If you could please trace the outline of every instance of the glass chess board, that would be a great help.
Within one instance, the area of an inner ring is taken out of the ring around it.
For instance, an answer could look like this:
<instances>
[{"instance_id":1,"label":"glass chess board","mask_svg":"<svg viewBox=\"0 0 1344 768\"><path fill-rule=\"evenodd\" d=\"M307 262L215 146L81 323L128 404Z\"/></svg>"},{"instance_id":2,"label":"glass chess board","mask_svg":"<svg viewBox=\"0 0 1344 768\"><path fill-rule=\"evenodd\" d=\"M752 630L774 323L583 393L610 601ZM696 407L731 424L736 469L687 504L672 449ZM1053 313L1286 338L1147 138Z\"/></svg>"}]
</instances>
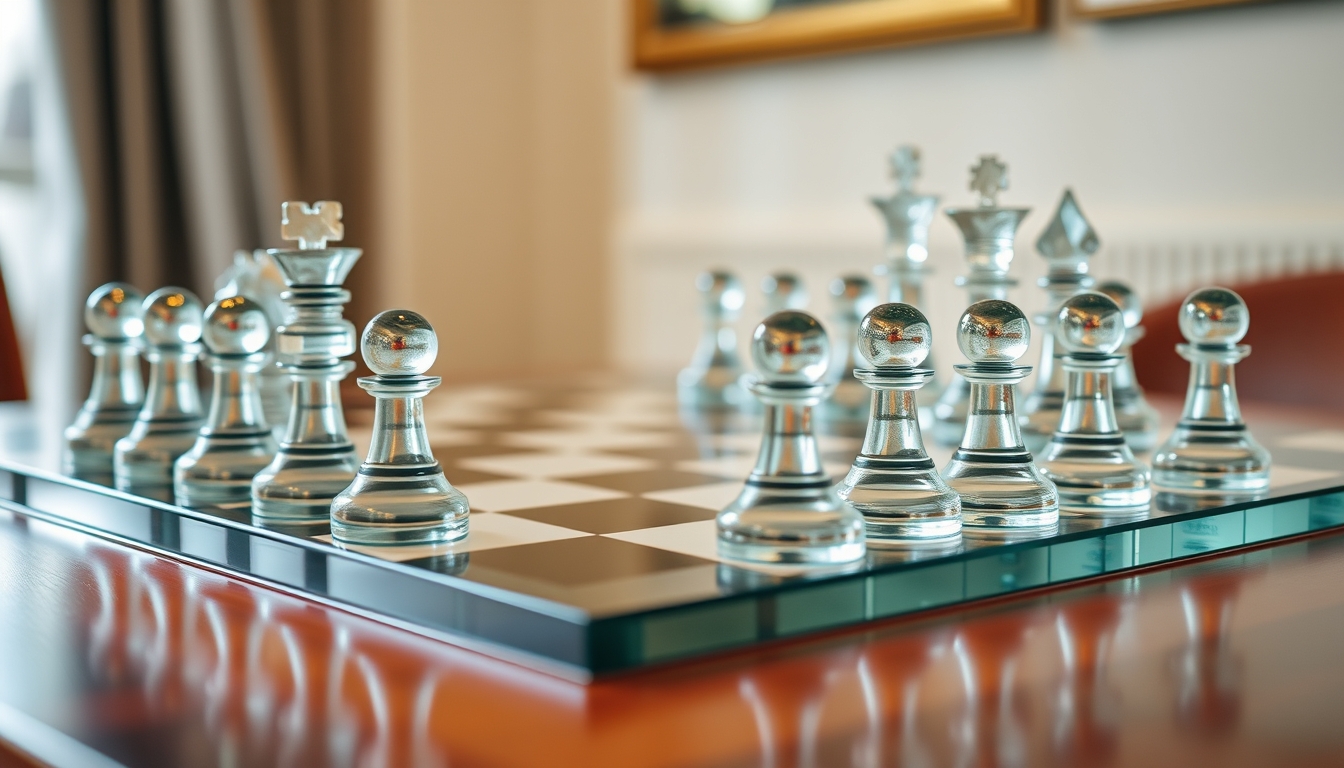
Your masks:
<instances>
[{"instance_id":1,"label":"glass chess board","mask_svg":"<svg viewBox=\"0 0 1344 768\"><path fill-rule=\"evenodd\" d=\"M951 541L870 549L865 560L849 569L740 565L717 557L714 516L736 496L756 457L760 419L749 414L723 415L679 411L671 382L654 385L596 379L439 389L425 401L427 425L435 453L451 482L466 493L472 505L470 536L452 546L341 550L324 535L300 537L137 497L63 477L55 471L59 438L24 425L22 409L0 413L0 513L36 526L73 527L229 572L572 679L591 677L1204 554L1344 525L1344 429L1251 418L1250 429L1274 456L1271 490L1261 498L1232 502L1161 496L1147 517L1117 521L1065 516L1057 529L1035 539L969 532ZM823 424L820 442L831 475L841 478L860 447L863 424ZM372 411L346 412L356 445L366 448ZM930 443L930 453L940 468L951 453Z\"/></svg>"}]
</instances>

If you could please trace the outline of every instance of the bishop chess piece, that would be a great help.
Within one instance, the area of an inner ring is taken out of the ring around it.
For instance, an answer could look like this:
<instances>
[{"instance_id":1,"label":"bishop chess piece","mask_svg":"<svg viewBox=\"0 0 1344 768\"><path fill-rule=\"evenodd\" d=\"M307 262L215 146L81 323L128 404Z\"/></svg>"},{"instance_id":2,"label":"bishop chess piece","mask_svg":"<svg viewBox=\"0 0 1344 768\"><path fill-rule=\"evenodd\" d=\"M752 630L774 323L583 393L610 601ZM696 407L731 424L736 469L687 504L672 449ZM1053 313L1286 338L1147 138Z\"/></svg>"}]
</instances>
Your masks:
<instances>
[{"instance_id":1,"label":"bishop chess piece","mask_svg":"<svg viewBox=\"0 0 1344 768\"><path fill-rule=\"evenodd\" d=\"M765 312L767 316L776 312L787 310L802 310L806 308L809 297L800 277L792 272L782 271L773 273L762 279L761 287L765 300Z\"/></svg>"},{"instance_id":2,"label":"bishop chess piece","mask_svg":"<svg viewBox=\"0 0 1344 768\"><path fill-rule=\"evenodd\" d=\"M327 527L331 502L353 479L359 463L348 435L339 393L340 382L355 368L352 362L341 359L354 353L354 326L342 317L342 307L352 296L341 286L361 254L360 248L327 248L327 240L340 240L344 233L339 202L323 201L310 206L302 202L284 202L282 209L282 237L298 242L297 250L269 250L289 289L281 295L291 312L291 320L277 330L276 349L280 364L291 380L291 397L286 430L274 460L252 480L253 524L304 531Z\"/></svg>"},{"instance_id":3,"label":"bishop chess piece","mask_svg":"<svg viewBox=\"0 0 1344 768\"><path fill-rule=\"evenodd\" d=\"M1147 400L1135 374L1132 353L1132 346L1144 336L1144 329L1141 324L1143 312L1139 298L1126 284L1115 281L1108 281L1097 286L1096 290L1109 296L1119 305L1123 313L1126 329L1125 339L1119 351L1125 358L1113 374L1112 387L1117 423L1131 449L1135 451L1149 451L1156 445L1160 418L1156 410Z\"/></svg>"},{"instance_id":4,"label":"bishop chess piece","mask_svg":"<svg viewBox=\"0 0 1344 768\"><path fill-rule=\"evenodd\" d=\"M269 316L257 302L240 295L215 301L205 311L202 338L206 351L202 359L213 375L213 385L207 419L191 449L176 461L173 475L177 505L219 512L249 512L253 477L273 460L277 447L264 416L260 387L260 373L269 355L265 351L272 333Z\"/></svg>"},{"instance_id":5,"label":"bishop chess piece","mask_svg":"<svg viewBox=\"0 0 1344 768\"><path fill-rule=\"evenodd\" d=\"M1058 522L1058 497L1054 485L1041 474L1022 441L1015 406L1015 387L1031 370L1030 366L1013 365L1029 349L1030 325L1020 308L1005 300L990 299L975 303L960 317L957 333L958 347L970 362L955 367L969 385L969 407L964 436L942 474L947 483L961 498L963 525L1010 529L1045 528Z\"/></svg>"},{"instance_id":6,"label":"bishop chess piece","mask_svg":"<svg viewBox=\"0 0 1344 768\"><path fill-rule=\"evenodd\" d=\"M697 276L696 285L702 296L703 331L690 365L679 373L677 380L679 401L685 406L714 409L731 408L743 404L746 397L738 382L742 372L737 347L737 336L732 324L737 319L746 298L740 281L729 272L711 271Z\"/></svg>"},{"instance_id":7,"label":"bishop chess piece","mask_svg":"<svg viewBox=\"0 0 1344 768\"><path fill-rule=\"evenodd\" d=\"M407 310L388 310L372 318L360 338L363 358L374 375L357 379L358 385L376 399L372 444L354 480L330 505L330 522L333 541L339 545L375 546L440 544L460 540L468 534L469 506L466 496L450 484L433 456L424 423L423 398L442 382L440 377L423 375L436 360L438 345L436 334L423 316Z\"/></svg>"},{"instance_id":8,"label":"bishop chess piece","mask_svg":"<svg viewBox=\"0 0 1344 768\"><path fill-rule=\"evenodd\" d=\"M94 358L93 377L88 397L71 425L65 431L61 470L72 477L109 486L113 484L113 456L116 442L129 434L143 405L144 389L139 363L139 344L143 331L143 296L130 285L113 282L99 287L87 298L84 316L89 333L82 339Z\"/></svg>"},{"instance_id":9,"label":"bishop chess piece","mask_svg":"<svg viewBox=\"0 0 1344 768\"><path fill-rule=\"evenodd\" d=\"M852 504L865 518L867 542L874 547L888 541L956 536L961 530L960 500L938 474L923 445L915 394L933 377L933 371L917 367L926 359L931 345L931 331L927 319L918 309L903 303L885 303L867 313L858 330L858 351L869 367L856 369L853 374L873 393L863 448L838 490L838 495Z\"/></svg>"},{"instance_id":10,"label":"bishop chess piece","mask_svg":"<svg viewBox=\"0 0 1344 768\"><path fill-rule=\"evenodd\" d=\"M870 391L854 377L854 371L861 365L855 340L859 326L865 316L877 303L871 283L867 278L859 275L849 275L832 280L830 291L833 298L832 328L839 342L832 347L833 360L828 369L828 379L833 386L832 393L823 406L824 412L828 419L835 422L863 422L867 419Z\"/></svg>"},{"instance_id":11,"label":"bishop chess piece","mask_svg":"<svg viewBox=\"0 0 1344 768\"><path fill-rule=\"evenodd\" d=\"M1099 249L1099 240L1078 205L1071 191L1066 189L1052 221L1037 241L1037 251L1047 260L1047 274L1038 283L1048 294L1047 306L1035 319L1041 334L1041 357L1034 388L1023 403L1022 429L1025 444L1032 453L1039 453L1051 439L1059 425L1065 396L1065 376L1061 363L1063 352L1055 341L1054 323L1064 300L1091 287L1095 281L1088 273L1088 259Z\"/></svg>"},{"instance_id":12,"label":"bishop chess piece","mask_svg":"<svg viewBox=\"0 0 1344 768\"><path fill-rule=\"evenodd\" d=\"M864 557L864 518L837 494L822 465L820 450L813 432L811 411L827 394L825 375L831 357L826 332L810 314L787 310L767 317L754 331L751 357L761 374L744 377L748 388L764 405L764 432L756 464L737 499L717 516L718 550L726 559L781 564L843 564Z\"/></svg>"},{"instance_id":13,"label":"bishop chess piece","mask_svg":"<svg viewBox=\"0 0 1344 768\"><path fill-rule=\"evenodd\" d=\"M1124 341L1125 327L1122 310L1109 296L1094 292L1085 292L1066 298L1050 326L1054 329L1054 344L1063 354L1057 359L1066 375L1060 422L1039 463L1042 471L1056 486L1061 510L1094 515L1135 515L1147 511L1151 496L1149 468L1134 457L1118 426L1112 399L1112 376L1125 359L1118 351Z\"/></svg>"},{"instance_id":14,"label":"bishop chess piece","mask_svg":"<svg viewBox=\"0 0 1344 768\"><path fill-rule=\"evenodd\" d=\"M978 194L978 207L951 209L945 211L958 227L964 239L969 272L957 278L957 284L967 290L970 305L987 300L1007 300L1008 290L1017 283L1007 274L1014 255L1014 241L1018 227L1029 212L1030 208L1006 208L997 206L997 195L1008 188L1007 166L992 155L984 155L971 170L970 189ZM952 446L958 444L966 430L970 391L969 382L955 375L934 406L934 441L941 445Z\"/></svg>"},{"instance_id":15,"label":"bishop chess piece","mask_svg":"<svg viewBox=\"0 0 1344 768\"><path fill-rule=\"evenodd\" d=\"M116 443L114 457L115 486L118 490L168 502L174 501L173 480L173 463L195 443L203 418L195 362L200 350L199 340L202 330L202 304L192 293L182 288L168 287L151 293L143 303L145 356L150 368L150 379L145 401L129 434Z\"/></svg>"},{"instance_id":16,"label":"bishop chess piece","mask_svg":"<svg viewBox=\"0 0 1344 768\"><path fill-rule=\"evenodd\" d=\"M1183 413L1172 435L1153 454L1153 484L1163 490L1200 494L1229 495L1253 494L1269 488L1270 455L1251 435L1240 415L1233 366L1250 354L1250 347L1239 343L1249 329L1249 312L1241 297L1227 288L1198 289L1185 299L1178 318L1180 330L1189 343L1176 346L1179 354L1191 363L1191 372Z\"/></svg>"}]
</instances>

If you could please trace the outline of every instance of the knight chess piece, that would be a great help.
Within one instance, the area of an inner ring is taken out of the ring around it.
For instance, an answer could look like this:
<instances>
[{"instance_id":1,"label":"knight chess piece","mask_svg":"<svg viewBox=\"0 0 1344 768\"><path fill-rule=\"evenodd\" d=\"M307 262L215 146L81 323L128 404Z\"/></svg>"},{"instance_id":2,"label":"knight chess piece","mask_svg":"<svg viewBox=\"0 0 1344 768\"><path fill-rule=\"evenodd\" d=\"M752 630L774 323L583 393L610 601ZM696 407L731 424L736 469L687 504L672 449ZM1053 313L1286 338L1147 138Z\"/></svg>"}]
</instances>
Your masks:
<instances>
[{"instance_id":1,"label":"knight chess piece","mask_svg":"<svg viewBox=\"0 0 1344 768\"><path fill-rule=\"evenodd\" d=\"M356 383L376 399L372 445L353 482L330 505L330 521L333 541L339 545L375 546L440 544L460 540L468 534L469 508L467 497L449 483L434 456L425 430L423 398L442 382L440 377L423 375L436 360L438 345L436 334L423 316L407 310L388 310L372 318L361 337L361 353L373 376L359 378Z\"/></svg>"},{"instance_id":2,"label":"knight chess piece","mask_svg":"<svg viewBox=\"0 0 1344 768\"><path fill-rule=\"evenodd\" d=\"M1144 330L1141 324L1143 312L1138 296L1126 284L1116 281L1107 281L1097 286L1096 290L1109 296L1121 307L1126 327L1125 339L1119 351L1125 358L1112 377L1112 387L1117 423L1131 449L1135 451L1149 451L1156 445L1160 419L1158 412L1147 400L1135 374L1132 353L1133 345L1143 338Z\"/></svg>"},{"instance_id":3,"label":"knight chess piece","mask_svg":"<svg viewBox=\"0 0 1344 768\"><path fill-rule=\"evenodd\" d=\"M1200 494L1235 495L1259 493L1269 487L1270 455L1251 435L1241 416L1235 384L1234 365L1250 354L1250 347L1239 343L1249 329L1249 312L1242 298L1230 289L1216 287L1197 290L1185 299L1178 318L1180 330L1189 343L1176 346L1178 353L1192 364L1183 414L1172 435L1153 454L1153 484L1163 490Z\"/></svg>"},{"instance_id":4,"label":"knight chess piece","mask_svg":"<svg viewBox=\"0 0 1344 768\"><path fill-rule=\"evenodd\" d=\"M1017 283L1007 275L1014 256L1014 241L1018 228L1031 209L998 207L997 195L1008 188L1007 166L992 155L984 155L971 170L970 189L978 194L978 207L951 209L945 211L962 233L969 270L967 274L957 278L957 285L967 289L970 304L988 300L1007 300L1007 291ZM958 444L965 432L969 407L970 385L962 377L954 375L934 407L933 439L940 445L953 446Z\"/></svg>"},{"instance_id":5,"label":"knight chess piece","mask_svg":"<svg viewBox=\"0 0 1344 768\"><path fill-rule=\"evenodd\" d=\"M764 431L756 464L737 499L717 516L718 550L726 559L782 564L841 564L858 560L864 556L864 518L838 495L822 465L821 453L812 428L811 410L828 394L825 376L831 357L826 332L814 317L802 312L784 311L767 317L754 331L751 356L760 374L744 376L748 390L764 404Z\"/></svg>"},{"instance_id":6,"label":"knight chess piece","mask_svg":"<svg viewBox=\"0 0 1344 768\"><path fill-rule=\"evenodd\" d=\"M1022 440L1015 408L1015 387L1031 370L1030 366L1013 365L1029 349L1030 325L1020 308L1005 300L990 299L974 303L960 318L957 333L958 346L970 363L955 366L957 371L969 384L969 407L964 436L941 476L961 498L963 525L1009 529L1042 528L1055 525L1058 520L1058 497L1054 485L1040 473Z\"/></svg>"},{"instance_id":7,"label":"knight chess piece","mask_svg":"<svg viewBox=\"0 0 1344 768\"><path fill-rule=\"evenodd\" d=\"M270 318L258 302L238 295L214 301L205 311L202 338L206 351L202 358L214 377L207 419L191 449L176 460L173 479L177 505L219 512L248 511L251 505L251 486L254 476L270 463L278 449L265 419L259 383L260 373L268 357L266 350L271 336Z\"/></svg>"},{"instance_id":8,"label":"knight chess piece","mask_svg":"<svg viewBox=\"0 0 1344 768\"><path fill-rule=\"evenodd\" d=\"M839 342L832 347L833 360L828 369L828 379L834 388L823 406L825 417L834 422L863 423L867 417L871 392L854 377L854 371L860 367L859 354L855 341L859 326L868 311L878 303L870 280L860 275L849 275L834 279L829 287L833 300L832 328Z\"/></svg>"},{"instance_id":9,"label":"knight chess piece","mask_svg":"<svg viewBox=\"0 0 1344 768\"><path fill-rule=\"evenodd\" d=\"M339 202L323 201L310 206L302 202L285 202L282 207L282 237L298 242L297 250L269 250L289 289L281 295L292 314L291 320L277 330L276 349L282 369L291 377L291 396L286 431L273 461L254 478L252 486L253 524L305 531L319 530L328 526L331 501L353 480L359 463L348 435L338 385L355 367L344 358L354 353L355 327L342 317L343 306L352 296L341 286L361 254L360 248L327 248L327 240L340 240L344 233Z\"/></svg>"},{"instance_id":10,"label":"knight chess piece","mask_svg":"<svg viewBox=\"0 0 1344 768\"><path fill-rule=\"evenodd\" d=\"M139 363L139 344L143 331L143 296L129 284L113 282L103 285L91 293L86 302L84 316L89 333L82 338L95 360L89 395L72 423L65 431L61 470L72 477L109 486L113 484L113 456L116 442L129 434L143 405L145 393Z\"/></svg>"},{"instance_id":11,"label":"knight chess piece","mask_svg":"<svg viewBox=\"0 0 1344 768\"><path fill-rule=\"evenodd\" d=\"M1125 358L1117 352L1123 343L1126 330L1122 310L1109 296L1095 292L1082 292L1065 299L1052 323L1055 347L1063 353L1058 359L1065 374L1064 394L1059 425L1039 462L1042 473L1056 485L1061 510L1094 515L1134 515L1147 511L1151 497L1149 468L1136 459L1119 429L1112 400L1112 375Z\"/></svg>"},{"instance_id":12,"label":"knight chess piece","mask_svg":"<svg viewBox=\"0 0 1344 768\"><path fill-rule=\"evenodd\" d=\"M746 394L739 385L742 368L737 349L737 336L732 324L737 319L746 298L740 281L731 273L720 271L700 273L695 283L702 296L703 331L690 365L679 373L677 380L679 401L684 405L699 408L732 408L744 403Z\"/></svg>"},{"instance_id":13,"label":"knight chess piece","mask_svg":"<svg viewBox=\"0 0 1344 768\"><path fill-rule=\"evenodd\" d=\"M1054 322L1065 299L1091 287L1095 281L1088 273L1089 259L1100 247L1098 237L1078 205L1071 190L1066 189L1053 218L1038 240L1036 247L1047 263L1047 274L1037 283L1048 295L1046 307L1035 319L1041 334L1041 356L1034 387L1023 403L1021 422L1024 441L1029 450L1035 454L1043 450L1059 427L1065 395L1065 376L1061 362L1063 352L1054 339Z\"/></svg>"},{"instance_id":14,"label":"knight chess piece","mask_svg":"<svg viewBox=\"0 0 1344 768\"><path fill-rule=\"evenodd\" d=\"M837 491L839 496L852 504L865 518L868 546L879 546L886 541L956 536L961 530L960 499L938 474L923 445L915 394L933 377L933 371L917 367L926 359L931 343L930 323L918 309L903 303L885 303L868 312L858 330L858 351L869 367L857 369L854 374L873 394L863 449Z\"/></svg>"},{"instance_id":15,"label":"knight chess piece","mask_svg":"<svg viewBox=\"0 0 1344 768\"><path fill-rule=\"evenodd\" d=\"M793 272L781 271L768 275L762 280L761 287L765 300L765 312L767 316L783 310L802 310L806 308L809 297L800 277Z\"/></svg>"},{"instance_id":16,"label":"knight chess piece","mask_svg":"<svg viewBox=\"0 0 1344 768\"><path fill-rule=\"evenodd\" d=\"M199 340L202 330L202 305L195 295L183 288L167 287L151 293L143 302L145 356L150 368L150 378L145 401L130 432L115 444L114 474L116 489L171 503L174 499L173 480L173 463L195 443L203 418L195 362L200 350Z\"/></svg>"}]
</instances>

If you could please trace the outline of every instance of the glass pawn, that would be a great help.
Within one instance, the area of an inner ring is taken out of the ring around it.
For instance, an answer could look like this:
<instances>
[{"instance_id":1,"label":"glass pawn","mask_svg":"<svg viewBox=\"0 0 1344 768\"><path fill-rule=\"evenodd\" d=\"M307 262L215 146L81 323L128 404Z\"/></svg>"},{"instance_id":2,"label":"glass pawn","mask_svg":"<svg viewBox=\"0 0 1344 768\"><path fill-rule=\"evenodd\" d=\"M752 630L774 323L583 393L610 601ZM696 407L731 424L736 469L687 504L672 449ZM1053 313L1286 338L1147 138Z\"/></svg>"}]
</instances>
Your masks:
<instances>
[{"instance_id":1,"label":"glass pawn","mask_svg":"<svg viewBox=\"0 0 1344 768\"><path fill-rule=\"evenodd\" d=\"M269 464L278 448L265 419L259 374L269 356L266 350L271 334L269 315L258 302L239 295L214 301L205 311L202 338L206 351L202 358L214 377L207 419L191 449L175 461L174 476L175 501L180 506L218 512L250 512L252 478Z\"/></svg>"},{"instance_id":2,"label":"glass pawn","mask_svg":"<svg viewBox=\"0 0 1344 768\"><path fill-rule=\"evenodd\" d=\"M1242 298L1230 289L1216 287L1198 290L1186 297L1178 318L1180 330L1189 343L1176 346L1178 353L1192 364L1183 414L1172 435L1153 454L1153 484L1162 490L1201 494L1234 495L1258 493L1269 487L1270 455L1251 435L1241 417L1234 378L1234 365L1250 354L1250 347L1239 343L1249 329L1249 312Z\"/></svg>"},{"instance_id":3,"label":"glass pawn","mask_svg":"<svg viewBox=\"0 0 1344 768\"><path fill-rule=\"evenodd\" d=\"M933 378L933 371L916 367L926 359L931 345L931 330L927 319L918 309L903 303L888 303L877 306L865 316L857 332L859 354L870 367L855 370L854 375L873 392L863 449L838 489L838 495L849 502L864 516L869 547L893 540L953 537L961 531L960 498L940 477L924 448L918 417L917 391Z\"/></svg>"},{"instance_id":4,"label":"glass pawn","mask_svg":"<svg viewBox=\"0 0 1344 768\"><path fill-rule=\"evenodd\" d=\"M829 287L833 300L832 328L839 342L832 347L833 359L828 369L828 379L834 388L822 407L827 420L841 427L841 431L848 431L845 427L860 429L866 423L871 392L853 376L861 364L856 342L858 328L866 313L878 303L871 282L861 275L850 275L834 279Z\"/></svg>"},{"instance_id":5,"label":"glass pawn","mask_svg":"<svg viewBox=\"0 0 1344 768\"><path fill-rule=\"evenodd\" d=\"M1015 407L1015 387L1031 370L1030 366L1013 365L1029 349L1030 325L1020 309L1008 301L991 299L974 303L962 316L957 329L957 345L971 364L956 365L956 371L969 383L968 416L960 445L942 473L944 480L961 497L963 526L1016 529L1054 526L1058 520L1058 497L1054 485L1040 473L1022 440Z\"/></svg>"},{"instance_id":6,"label":"glass pawn","mask_svg":"<svg viewBox=\"0 0 1344 768\"><path fill-rule=\"evenodd\" d=\"M1149 468L1136 459L1118 427L1112 397L1112 377L1125 358L1116 352L1122 345L1126 331L1122 309L1108 296L1095 292L1083 292L1066 299L1051 324L1065 377L1060 424L1040 459L1041 472L1056 485L1061 510L1094 515L1136 515L1147 511L1151 496Z\"/></svg>"},{"instance_id":7,"label":"glass pawn","mask_svg":"<svg viewBox=\"0 0 1344 768\"><path fill-rule=\"evenodd\" d=\"M92 381L88 397L71 425L65 431L61 470L71 477L109 486L113 484L113 457L116 442L129 434L143 405L145 393L139 363L139 346L143 330L143 296L133 287L124 283L113 282L103 285L91 293L86 302L84 316L89 333L82 338L95 360Z\"/></svg>"},{"instance_id":8,"label":"glass pawn","mask_svg":"<svg viewBox=\"0 0 1344 768\"><path fill-rule=\"evenodd\" d=\"M865 554L863 517L838 495L823 467L820 450L813 431L812 410L825 397L830 386L824 381L831 354L825 330L815 318L804 312L784 311L768 316L754 331L751 356L760 374L743 377L747 388L764 406L764 432L756 464L737 499L717 515L718 551L725 559L780 564L841 564L858 560Z\"/></svg>"},{"instance_id":9,"label":"glass pawn","mask_svg":"<svg viewBox=\"0 0 1344 768\"><path fill-rule=\"evenodd\" d=\"M1119 305L1123 313L1126 329L1125 339L1119 351L1125 358L1112 376L1112 389L1118 427L1132 450L1141 452L1150 450L1156 445L1160 420L1158 412L1147 400L1135 374L1132 351L1133 345L1143 338L1144 330L1141 324L1143 312L1139 298L1125 283L1110 280L1097 286L1096 290L1109 296Z\"/></svg>"},{"instance_id":10,"label":"glass pawn","mask_svg":"<svg viewBox=\"0 0 1344 768\"><path fill-rule=\"evenodd\" d=\"M203 420L203 416L195 365L200 349L199 339L202 331L202 305L195 295L183 288L167 287L151 293L143 302L145 357L150 367L150 378L145 402L129 434L116 443L114 457L115 486L119 490L162 501L174 502L173 477L174 462L194 444Z\"/></svg>"},{"instance_id":11,"label":"glass pawn","mask_svg":"<svg viewBox=\"0 0 1344 768\"><path fill-rule=\"evenodd\" d=\"M469 504L465 494L450 485L433 455L424 424L423 397L442 382L440 377L423 375L437 358L437 336L425 317L407 310L388 310L372 318L361 336L361 351L366 364L375 375L357 379L358 385L376 399L372 444L354 480L330 505L330 522L333 541L339 545L383 546L440 544L460 540L468 534Z\"/></svg>"},{"instance_id":12,"label":"glass pawn","mask_svg":"<svg viewBox=\"0 0 1344 768\"><path fill-rule=\"evenodd\" d=\"M737 348L737 336L732 324L737 318L744 304L745 294L739 280L727 271L704 272L697 277L696 286L702 296L703 331L690 365L679 373L677 380L679 400L683 406L698 408L729 408L744 404L747 395L738 382L742 369Z\"/></svg>"}]
</instances>

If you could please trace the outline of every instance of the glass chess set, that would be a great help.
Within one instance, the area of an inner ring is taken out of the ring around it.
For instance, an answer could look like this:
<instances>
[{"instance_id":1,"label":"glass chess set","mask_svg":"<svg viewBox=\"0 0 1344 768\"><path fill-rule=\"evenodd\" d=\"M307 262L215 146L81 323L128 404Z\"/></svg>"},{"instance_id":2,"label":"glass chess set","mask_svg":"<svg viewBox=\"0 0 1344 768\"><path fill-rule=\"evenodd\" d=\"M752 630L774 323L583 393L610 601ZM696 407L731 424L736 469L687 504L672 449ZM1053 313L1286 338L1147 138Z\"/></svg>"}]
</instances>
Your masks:
<instances>
[{"instance_id":1,"label":"glass chess set","mask_svg":"<svg viewBox=\"0 0 1344 768\"><path fill-rule=\"evenodd\" d=\"M413 310L383 311L364 330L359 348L373 375L358 379L373 408L344 409L339 384L354 368L355 330L340 314L351 295L341 286L361 251L327 245L342 236L339 203L285 203L281 231L299 247L239 259L233 275L208 308L185 289L165 288L143 297L128 284L108 284L90 296L85 315L96 372L89 398L65 435L59 465L16 449L0 457L0 506L36 531L69 526L211 567L572 679L623 671L1344 526L1344 433L1241 420L1233 376L1250 318L1236 293L1216 287L1191 294L1180 317L1192 382L1181 418L1164 425L1135 382L1127 351L1141 333L1139 301L1120 283L1095 286L1086 266L1099 241L1069 191L1036 247L1047 260L1047 308L1034 319L1045 341L1035 388L1016 406L1033 323L1006 298L1016 230L1028 209L999 207L1007 168L990 155L971 170L977 205L945 211L966 235L968 307L954 332L965 359L950 380L928 360L933 329L919 307L929 226L939 199L913 191L919 153L903 147L892 156L898 192L873 201L888 223L888 302L879 304L866 277L840 279L829 329L798 307L801 284L785 272L765 282L771 310L750 339L751 371L742 365L732 324L743 304L742 285L727 272L700 277L705 331L690 365L673 382L594 377L436 390L437 336ZM195 382L198 359L213 379L207 408Z\"/></svg>"}]
</instances>

